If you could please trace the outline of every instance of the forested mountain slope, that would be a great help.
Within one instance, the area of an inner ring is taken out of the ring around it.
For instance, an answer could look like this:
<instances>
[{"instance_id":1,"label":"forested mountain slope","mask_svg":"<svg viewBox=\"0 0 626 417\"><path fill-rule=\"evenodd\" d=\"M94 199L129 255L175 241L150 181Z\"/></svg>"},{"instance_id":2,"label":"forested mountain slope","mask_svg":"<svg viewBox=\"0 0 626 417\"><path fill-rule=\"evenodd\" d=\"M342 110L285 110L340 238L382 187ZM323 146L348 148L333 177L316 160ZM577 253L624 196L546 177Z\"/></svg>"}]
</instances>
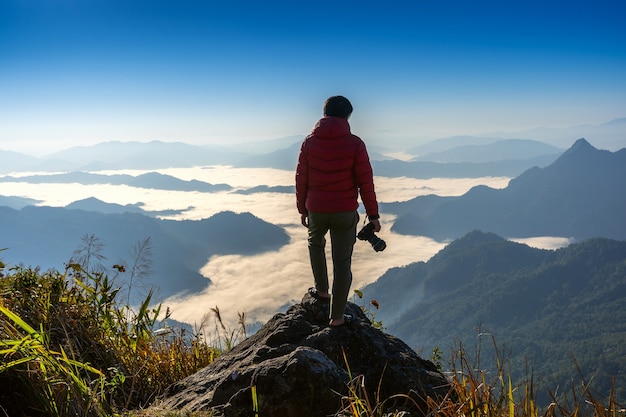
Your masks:
<instances>
[{"instance_id":1,"label":"forested mountain slope","mask_svg":"<svg viewBox=\"0 0 626 417\"><path fill-rule=\"evenodd\" d=\"M380 306L377 316L389 332L403 339L419 351L429 352L436 346L445 352L459 341L473 347L479 334L494 335L498 343L505 346L517 371L523 374L527 359L542 383L551 389L577 375L572 356L578 361L586 377L596 376L595 384L608 395L609 377L614 375L622 399L626 398L626 255L626 242L601 238L591 239L554 251L536 249L506 240L493 234L474 231L450 244L427 262L421 262L390 270L375 282L363 288L364 298L377 300Z\"/></svg>"}]
</instances>

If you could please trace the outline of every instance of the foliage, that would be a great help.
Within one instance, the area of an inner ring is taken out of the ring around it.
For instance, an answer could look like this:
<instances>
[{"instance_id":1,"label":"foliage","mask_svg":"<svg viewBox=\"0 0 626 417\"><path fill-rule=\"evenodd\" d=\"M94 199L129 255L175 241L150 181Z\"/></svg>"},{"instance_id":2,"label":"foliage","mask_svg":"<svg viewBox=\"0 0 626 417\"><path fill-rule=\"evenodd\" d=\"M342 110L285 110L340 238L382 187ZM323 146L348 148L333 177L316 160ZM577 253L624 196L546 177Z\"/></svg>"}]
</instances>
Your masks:
<instances>
[{"instance_id":1,"label":"foliage","mask_svg":"<svg viewBox=\"0 0 626 417\"><path fill-rule=\"evenodd\" d=\"M597 395L591 388L588 382L580 374L580 385L572 383L568 392L560 395L554 392L550 392L552 400L548 406L541 408L536 401L537 392L532 372L525 377L520 384L514 385L507 356L496 344L495 338L490 335L485 335L490 337L493 345L489 351L494 353L494 360L483 363L480 349L474 357L469 354L461 342L451 353L450 358L445 367L451 387L445 398L425 398L423 404L419 404L408 394L401 394L393 397L401 397L413 406L421 411L421 415L428 417L593 417L626 417L626 409L616 401L613 392L606 398ZM383 399L379 398L370 399L365 388L365 382L361 376L352 376L344 354L351 380L348 386L349 394L342 398L342 408L334 417L399 417L407 415L406 410L396 409L387 409L386 404L394 398ZM484 366L495 366L492 370Z\"/></svg>"},{"instance_id":2,"label":"foliage","mask_svg":"<svg viewBox=\"0 0 626 417\"><path fill-rule=\"evenodd\" d=\"M104 416L120 410L139 408L147 405L168 386L212 362L221 351L208 345L200 335L188 335L186 331L166 328L157 329L161 306L151 307L151 291L136 311L126 305L118 304L117 298L120 288L114 287L107 276L99 273L89 274L78 264L73 263L68 265L64 272L52 271L45 272L17 267L10 269L0 280L0 385L15 387L9 393L5 389L0 395L0 407L13 416L27 415L32 416Z\"/></svg>"},{"instance_id":3,"label":"foliage","mask_svg":"<svg viewBox=\"0 0 626 417\"><path fill-rule=\"evenodd\" d=\"M537 249L505 240L492 234L473 232L463 238L453 242L426 263L417 263L389 271L374 284L362 289L367 298L374 295L383 307L377 314L392 333L417 349L430 352L434 345L446 350L460 340L469 341L476 340L476 335L487 332L497 335L500 343L510 351L512 377L522 378L529 361L537 382L550 387L563 386L579 376L572 355L593 386L604 395L608 395L611 388L611 377L615 377L615 397L626 402L626 274L626 242L603 239L592 239L553 251ZM538 399L543 404L551 403L552 398L542 392ZM468 350L474 349L474 344L468 344Z\"/></svg>"},{"instance_id":4,"label":"foliage","mask_svg":"<svg viewBox=\"0 0 626 417\"><path fill-rule=\"evenodd\" d=\"M382 321L376 319L376 312L380 307L379 302L374 299L370 300L370 305L376 310L372 310L369 306L365 305L360 305L361 309L368 318L373 327L378 328L376 329L384 330ZM357 305L356 298L361 299L363 298L363 292L358 289L355 289L354 292L353 302Z\"/></svg>"},{"instance_id":5,"label":"foliage","mask_svg":"<svg viewBox=\"0 0 626 417\"><path fill-rule=\"evenodd\" d=\"M159 317L170 317L169 310L161 314L161 305L151 306L152 292L134 309L118 301L119 288L103 273L88 274L81 265L71 262L63 272L14 267L9 269L0 261L0 386L7 389L0 390L0 409L8 416L110 416L210 417L213 412L193 412L182 410L160 410L153 400L167 387L211 363L225 349L231 349L237 342L246 337L245 316L240 314L240 327L233 330L225 326L218 307L213 308L216 332L220 335L217 348L208 343L204 330L209 317L193 332L168 327ZM449 362L445 362L440 348L433 349L432 358L440 370L448 375L452 388L445 398L426 398L421 406L426 417L626 417L626 413L616 394L619 390L612 379L609 395L599 394L584 377L585 368L573 359L580 382L558 386L546 394L550 400L546 407L540 404L535 375L535 365L526 365L526 375L519 384L512 384L517 375L512 370L514 363L510 358L510 348L498 347L492 334L480 333L477 346L472 350L460 344L451 353ZM387 398L369 398L361 375L351 376L347 394L342 399L342 408L335 415L343 417L388 417L404 415L401 410L389 411L385 407L401 396L416 405L410 394ZM383 325L367 307L362 307L374 325ZM481 361L481 355L494 354L494 361ZM486 337L493 341L487 347L480 342ZM370 304L378 310L378 301L372 300ZM615 278L615 285L620 285L619 273ZM147 405L153 405L148 412L142 411ZM362 292L357 291L355 297L363 298ZM250 410L263 416L263 410ZM572 258L584 263L579 255Z\"/></svg>"}]
</instances>

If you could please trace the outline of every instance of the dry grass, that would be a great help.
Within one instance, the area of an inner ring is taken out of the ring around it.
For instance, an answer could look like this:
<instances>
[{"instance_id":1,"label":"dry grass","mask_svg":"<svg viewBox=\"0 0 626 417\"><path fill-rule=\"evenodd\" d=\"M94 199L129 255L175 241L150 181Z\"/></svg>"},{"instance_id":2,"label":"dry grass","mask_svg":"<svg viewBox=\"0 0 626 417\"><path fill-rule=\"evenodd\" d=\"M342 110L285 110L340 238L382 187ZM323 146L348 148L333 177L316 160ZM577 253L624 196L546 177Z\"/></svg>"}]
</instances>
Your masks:
<instances>
[{"instance_id":1,"label":"dry grass","mask_svg":"<svg viewBox=\"0 0 626 417\"><path fill-rule=\"evenodd\" d=\"M120 288L113 287L107 276L101 274L89 275L77 264L70 264L63 274L55 271L43 273L32 269L14 268L0 280L0 352L2 359L0 366L0 382L21 388L15 395L0 397L0 405L13 414L57 416L106 416L120 410L139 409L151 403L166 387L206 366L217 358L221 351L209 345L200 334L188 334L183 330L157 331L160 306L150 307L151 292L136 311L125 305L118 304L116 298ZM23 404L30 404L31 410L23 411Z\"/></svg>"},{"instance_id":2,"label":"dry grass","mask_svg":"<svg viewBox=\"0 0 626 417\"><path fill-rule=\"evenodd\" d=\"M136 311L116 300L121 288L114 287L105 274L88 274L77 264L70 264L63 273L52 271L43 273L33 269L13 268L8 271L0 262L0 385L13 387L0 393L0 415L58 416L185 417L212 417L213 413L160 409L155 399L166 387L206 366L216 359L224 349L229 349L246 337L244 316L240 314L240 328L233 330L225 328L217 307L211 310L216 318L214 343L209 343L205 334L206 322L192 332L159 327L160 306L152 307L150 293ZM422 408L425 417L625 417L624 407L618 404L612 392L605 398L598 397L582 377L565 392L550 392L552 402L546 407L538 407L536 400L536 388L531 375L518 385L513 383L505 361L494 341L495 357L491 364L495 371L488 372L481 368L479 358L470 359L461 345L453 352L447 364L441 365L441 352L437 351L435 360L449 377L452 389L445 398L425 399L426 409ZM367 417L402 416L401 410L386 409L392 399L368 398L361 376L353 376L338 416Z\"/></svg>"}]
</instances>

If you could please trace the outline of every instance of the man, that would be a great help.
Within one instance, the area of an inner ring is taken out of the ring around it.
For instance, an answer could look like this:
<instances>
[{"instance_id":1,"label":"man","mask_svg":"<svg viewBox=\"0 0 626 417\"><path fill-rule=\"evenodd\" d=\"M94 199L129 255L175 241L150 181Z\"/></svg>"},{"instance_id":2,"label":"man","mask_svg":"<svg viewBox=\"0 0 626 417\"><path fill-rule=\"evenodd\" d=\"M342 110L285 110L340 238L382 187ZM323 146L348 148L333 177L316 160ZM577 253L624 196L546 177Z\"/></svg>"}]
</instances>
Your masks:
<instances>
[{"instance_id":1,"label":"man","mask_svg":"<svg viewBox=\"0 0 626 417\"><path fill-rule=\"evenodd\" d=\"M373 174L365 144L361 139L351 133L348 121L353 109L349 100L342 96L334 96L327 99L324 105L324 117L317 122L312 131L304 140L301 146L296 172L296 197L298 210L301 215L301 223L308 228L308 244L310 260L316 287L310 291L315 297L330 300L330 326L341 326L352 318L344 314L352 280L351 261L359 216L357 210L359 206L358 199L359 193L369 220L374 226L374 232L380 231L378 207L373 180ZM325 251L325 234L330 231L333 268L332 297L329 291L329 284Z\"/></svg>"}]
</instances>

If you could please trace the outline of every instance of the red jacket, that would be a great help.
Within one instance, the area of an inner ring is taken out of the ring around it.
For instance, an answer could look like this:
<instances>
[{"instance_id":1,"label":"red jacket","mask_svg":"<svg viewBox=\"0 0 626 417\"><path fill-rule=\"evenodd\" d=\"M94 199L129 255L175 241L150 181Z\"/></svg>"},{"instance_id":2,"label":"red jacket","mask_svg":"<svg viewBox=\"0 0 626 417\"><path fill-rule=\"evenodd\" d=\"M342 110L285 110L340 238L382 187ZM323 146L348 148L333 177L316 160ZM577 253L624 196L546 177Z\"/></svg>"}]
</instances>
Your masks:
<instances>
[{"instance_id":1,"label":"red jacket","mask_svg":"<svg viewBox=\"0 0 626 417\"><path fill-rule=\"evenodd\" d=\"M297 207L300 214L308 214L309 210L315 212L343 212L356 210L359 206L357 198L359 193L369 219L378 218L378 205L374 188L373 173L365 144L360 138L352 134L347 119L335 117L324 117L318 121L311 133L304 140L301 146L296 172L296 191Z\"/></svg>"}]
</instances>

